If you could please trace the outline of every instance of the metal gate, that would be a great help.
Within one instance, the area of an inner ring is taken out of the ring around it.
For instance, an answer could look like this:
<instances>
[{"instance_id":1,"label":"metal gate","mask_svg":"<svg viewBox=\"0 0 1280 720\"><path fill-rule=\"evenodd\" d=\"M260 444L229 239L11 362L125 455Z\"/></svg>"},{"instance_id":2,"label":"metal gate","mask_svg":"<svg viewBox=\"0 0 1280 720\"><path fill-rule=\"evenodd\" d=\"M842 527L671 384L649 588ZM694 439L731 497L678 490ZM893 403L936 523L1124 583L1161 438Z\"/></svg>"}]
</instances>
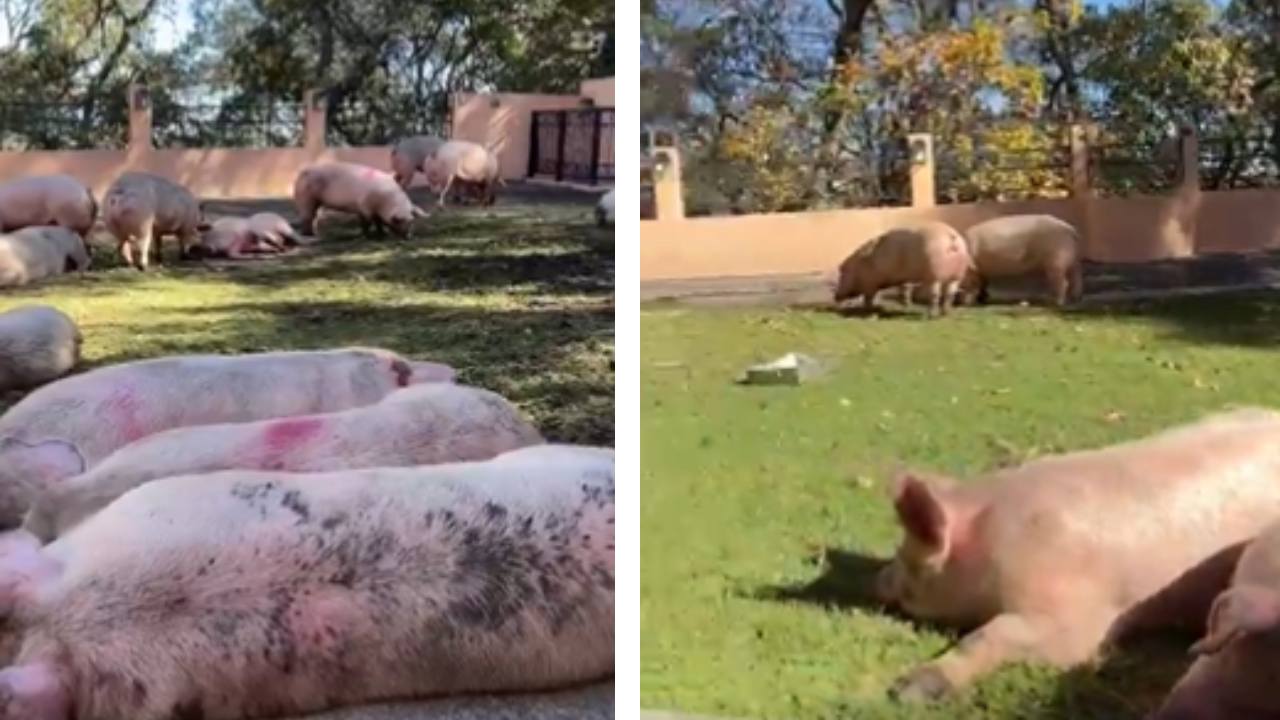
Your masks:
<instances>
[{"instance_id":1,"label":"metal gate","mask_svg":"<svg viewBox=\"0 0 1280 720\"><path fill-rule=\"evenodd\" d=\"M538 111L532 113L532 123L528 175L532 176L548 176L558 180L586 181L594 184L614 178L614 108L587 108L578 110Z\"/></svg>"}]
</instances>

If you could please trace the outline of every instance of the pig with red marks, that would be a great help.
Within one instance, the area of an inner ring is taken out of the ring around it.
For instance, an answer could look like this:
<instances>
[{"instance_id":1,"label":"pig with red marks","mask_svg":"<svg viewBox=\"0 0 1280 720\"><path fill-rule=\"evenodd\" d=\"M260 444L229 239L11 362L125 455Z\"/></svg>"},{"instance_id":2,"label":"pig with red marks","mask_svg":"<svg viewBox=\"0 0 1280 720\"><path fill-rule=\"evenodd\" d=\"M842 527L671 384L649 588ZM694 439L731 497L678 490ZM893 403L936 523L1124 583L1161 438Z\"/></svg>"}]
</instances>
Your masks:
<instances>
[{"instance_id":1,"label":"pig with red marks","mask_svg":"<svg viewBox=\"0 0 1280 720\"><path fill-rule=\"evenodd\" d=\"M414 220L428 216L426 212L412 204L408 196L392 175L368 166L342 162L330 162L310 166L301 171L295 182L293 197L302 222L302 234L315 235L315 219L320 209L325 208L355 214L360 220L363 231L367 233L371 226L380 232L387 226L400 236L407 236Z\"/></svg>"},{"instance_id":2,"label":"pig with red marks","mask_svg":"<svg viewBox=\"0 0 1280 720\"><path fill-rule=\"evenodd\" d=\"M1280 523L1274 523L1247 545L1237 565L1230 587L1216 598L1209 614L1205 636L1191 648L1198 657L1160 709L1151 716L1151 720L1227 720L1280 717L1280 695L1276 692L1280 679Z\"/></svg>"},{"instance_id":3,"label":"pig with red marks","mask_svg":"<svg viewBox=\"0 0 1280 720\"><path fill-rule=\"evenodd\" d=\"M32 498L60 481L92 467L123 446L161 431L181 427L330 412L375 404L400 387L422 382L452 382L455 371L443 364L410 361L393 352L374 348L348 348L339 350L277 352L228 356L177 356L113 365L57 381L34 391L0 417L0 527L15 527L28 509Z\"/></svg>"},{"instance_id":4,"label":"pig with red marks","mask_svg":"<svg viewBox=\"0 0 1280 720\"><path fill-rule=\"evenodd\" d=\"M187 248L199 242L198 228L202 223L202 213L198 202L186 188L161 176L142 172L126 172L114 181L104 197L103 220L108 230L118 243L119 251L126 264L135 266L139 270L147 270L154 245L154 255L157 262L162 260L161 238L167 234L177 237L180 258L188 255Z\"/></svg>"},{"instance_id":5,"label":"pig with red marks","mask_svg":"<svg viewBox=\"0 0 1280 720\"><path fill-rule=\"evenodd\" d=\"M861 296L864 308L874 308L878 291L908 284L921 285L928 289L930 302L928 315L932 317L949 312L961 284L973 265L963 237L953 228L941 222L929 221L893 229L869 240L844 260L839 267L833 298L836 303Z\"/></svg>"},{"instance_id":6,"label":"pig with red marks","mask_svg":"<svg viewBox=\"0 0 1280 720\"><path fill-rule=\"evenodd\" d=\"M164 478L132 490L66 535L44 548L13 545L4 559L8 621L19 646L12 665L0 671L0 720L138 720L271 718L357 705L480 692L549 690L608 678L614 669L614 478L612 451L543 446L518 450L488 461L304 475L245 471Z\"/></svg>"},{"instance_id":7,"label":"pig with red marks","mask_svg":"<svg viewBox=\"0 0 1280 720\"><path fill-rule=\"evenodd\" d=\"M97 217L98 205L90 189L72 176L63 174L25 176L0 185L0 231L6 232L32 226L57 226L69 229L83 238L87 237Z\"/></svg>"},{"instance_id":8,"label":"pig with red marks","mask_svg":"<svg viewBox=\"0 0 1280 720\"><path fill-rule=\"evenodd\" d=\"M882 571L876 586L881 599L914 617L975 629L950 651L908 673L896 683L892 692L903 701L940 698L1011 661L1038 661L1066 669L1093 660L1102 648L1136 630L1164 627L1201 628L1213 598L1225 585L1243 544L1274 519L1280 503L1280 413L1261 409L1244 409L1215 415L1150 437L1105 448L1043 458L994 473L981 482L964 485L908 473L896 482L894 505L906 535L893 562Z\"/></svg>"},{"instance_id":9,"label":"pig with red marks","mask_svg":"<svg viewBox=\"0 0 1280 720\"><path fill-rule=\"evenodd\" d=\"M23 527L46 542L58 537L132 488L158 478L235 469L257 469L302 472L379 467L411 466L488 459L507 451L544 442L536 429L507 400L490 391L445 383L430 383L397 390L375 404L327 414L298 416L253 422L181 427L151 435L118 450L90 470L58 483L36 498ZM70 454L59 462L73 467L78 459Z\"/></svg>"},{"instance_id":10,"label":"pig with red marks","mask_svg":"<svg viewBox=\"0 0 1280 720\"><path fill-rule=\"evenodd\" d=\"M418 135L401 139L394 146L391 153L391 165L396 182L404 189L408 189L415 175L419 172L423 172L426 161L446 142L439 137L424 135Z\"/></svg>"}]
</instances>

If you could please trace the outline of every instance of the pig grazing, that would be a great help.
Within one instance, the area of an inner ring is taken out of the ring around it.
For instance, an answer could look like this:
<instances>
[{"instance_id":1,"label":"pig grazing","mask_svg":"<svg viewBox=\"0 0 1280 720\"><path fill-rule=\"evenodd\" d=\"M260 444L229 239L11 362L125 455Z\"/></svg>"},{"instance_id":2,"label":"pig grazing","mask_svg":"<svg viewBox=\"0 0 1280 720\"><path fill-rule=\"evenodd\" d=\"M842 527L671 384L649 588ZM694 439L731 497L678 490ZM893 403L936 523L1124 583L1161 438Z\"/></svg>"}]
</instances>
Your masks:
<instances>
[{"instance_id":1,"label":"pig grazing","mask_svg":"<svg viewBox=\"0 0 1280 720\"><path fill-rule=\"evenodd\" d=\"M125 262L142 270L147 270L153 242L157 263L162 259L161 236L173 235L178 239L180 257L187 257L187 247L199 242L198 228L201 224L201 209L195 197L185 188L161 176L140 172L129 172L120 176L109 188L104 198L104 221L108 230L117 241L120 253ZM139 253L136 261L133 254L135 250Z\"/></svg>"},{"instance_id":2,"label":"pig grazing","mask_svg":"<svg viewBox=\"0 0 1280 720\"><path fill-rule=\"evenodd\" d=\"M419 172L424 172L424 166L427 159L433 156L440 146L444 144L444 140L433 136L419 135L402 139L396 143L392 150L391 157L391 164L396 182L407 191L415 174Z\"/></svg>"},{"instance_id":3,"label":"pig grazing","mask_svg":"<svg viewBox=\"0 0 1280 720\"><path fill-rule=\"evenodd\" d=\"M1205 637L1191 649L1200 656L1176 686L1162 707L1152 716L1152 720L1227 720L1280 717L1280 696L1276 691L1280 676L1280 523L1273 523L1248 545L1240 558L1230 587L1215 600L1209 615Z\"/></svg>"},{"instance_id":4,"label":"pig grazing","mask_svg":"<svg viewBox=\"0 0 1280 720\"><path fill-rule=\"evenodd\" d=\"M482 462L307 474L235 471L160 479L129 492L62 538L41 549L11 543L3 562L10 626L22 639L14 664L0 672L0 720L139 720L271 718L376 702L478 692L546 690L603 679L614 673L614 481L612 453L535 446Z\"/></svg>"},{"instance_id":5,"label":"pig grazing","mask_svg":"<svg viewBox=\"0 0 1280 720\"><path fill-rule=\"evenodd\" d=\"M62 376L68 372L79 362L82 339L81 333L72 319L58 309L45 305L27 305L0 314L0 391L31 388Z\"/></svg>"},{"instance_id":6,"label":"pig grazing","mask_svg":"<svg viewBox=\"0 0 1280 720\"><path fill-rule=\"evenodd\" d=\"M930 300L929 315L946 314L952 305L960 284L971 267L971 261L962 236L947 224L930 221L891 230L864 243L840 265L833 299L837 303L861 295L865 307L874 307L877 293L882 289L908 284L921 284L928 288Z\"/></svg>"},{"instance_id":7,"label":"pig grazing","mask_svg":"<svg viewBox=\"0 0 1280 720\"><path fill-rule=\"evenodd\" d=\"M1078 300L1083 292L1079 235L1072 225L1053 216L1042 215L1015 215L997 218L974 225L965 232L969 250L974 262L978 302L986 302L988 298L988 281L992 278L1019 276L1034 272L1042 273L1053 301L1059 306L1064 305L1069 297Z\"/></svg>"},{"instance_id":8,"label":"pig grazing","mask_svg":"<svg viewBox=\"0 0 1280 720\"><path fill-rule=\"evenodd\" d=\"M1216 415L1151 437L1106 448L1044 458L995 473L979 484L954 486L945 481L904 474L896 483L894 505L906 536L895 558L876 581L880 598L915 617L976 628L952 650L907 674L893 688L899 699L918 700L939 697L1010 661L1043 661L1065 669L1092 660L1101 648L1132 630L1168 626L1200 627L1215 593L1224 588L1241 545L1274 519L1280 506L1280 414L1268 410L1246 409Z\"/></svg>"},{"instance_id":9,"label":"pig grazing","mask_svg":"<svg viewBox=\"0 0 1280 720\"><path fill-rule=\"evenodd\" d=\"M16 231L0 235L0 287L19 286L68 272L88 270L91 262L87 247L83 239L70 229L54 226L25 227Z\"/></svg>"},{"instance_id":10,"label":"pig grazing","mask_svg":"<svg viewBox=\"0 0 1280 720\"><path fill-rule=\"evenodd\" d=\"M407 236L414 219L427 216L425 212L414 205L392 175L367 166L341 162L331 162L311 166L300 172L294 185L294 198L302 223L302 234L314 235L315 218L321 207L355 214L359 217L363 231L368 232L371 223L380 231L386 225L399 235Z\"/></svg>"},{"instance_id":11,"label":"pig grazing","mask_svg":"<svg viewBox=\"0 0 1280 720\"><path fill-rule=\"evenodd\" d=\"M448 193L455 183L476 188L483 205L492 205L495 199L495 189L501 182L500 166L496 156L486 148L476 143L459 140L450 140L439 146L433 155L428 158L424 166L424 172L433 189L440 188L439 204L443 206Z\"/></svg>"},{"instance_id":12,"label":"pig grazing","mask_svg":"<svg viewBox=\"0 0 1280 720\"><path fill-rule=\"evenodd\" d=\"M435 382L396 390L379 403L328 414L298 416L247 423L189 426L156 433L121 448L87 472L57 484L36 499L23 527L46 542L58 537L129 490L153 479L234 469L279 470L301 472L378 467L411 466L486 459L514 449L543 442L539 434L505 398L485 390Z\"/></svg>"},{"instance_id":13,"label":"pig grazing","mask_svg":"<svg viewBox=\"0 0 1280 720\"><path fill-rule=\"evenodd\" d=\"M83 184L70 175L56 174L54 175L28 176L0 184L0 231L10 231L32 226L58 226L67 228L83 237L87 237L97 217L98 206L92 192Z\"/></svg>"},{"instance_id":14,"label":"pig grazing","mask_svg":"<svg viewBox=\"0 0 1280 720\"><path fill-rule=\"evenodd\" d=\"M0 528L16 526L34 494L42 493L57 482L92 467L119 448L160 431L181 427L331 412L376 403L400 387L419 382L453 381L453 370L440 364L411 362L388 350L352 348L336 350L261 353L236 356L175 356L109 366L51 383L34 391L0 417Z\"/></svg>"}]
</instances>

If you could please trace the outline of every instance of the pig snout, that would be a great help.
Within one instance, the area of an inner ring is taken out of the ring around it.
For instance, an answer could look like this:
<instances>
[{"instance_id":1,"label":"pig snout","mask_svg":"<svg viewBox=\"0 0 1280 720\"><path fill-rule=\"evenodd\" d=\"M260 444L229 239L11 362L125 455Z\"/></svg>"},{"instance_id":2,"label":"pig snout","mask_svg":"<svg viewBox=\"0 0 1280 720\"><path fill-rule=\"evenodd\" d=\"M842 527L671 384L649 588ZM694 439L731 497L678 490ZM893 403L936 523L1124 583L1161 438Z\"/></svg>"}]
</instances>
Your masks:
<instances>
[{"instance_id":1,"label":"pig snout","mask_svg":"<svg viewBox=\"0 0 1280 720\"><path fill-rule=\"evenodd\" d=\"M456 370L450 366L440 363L413 361L409 361L410 372L407 384L438 383L453 383L456 379Z\"/></svg>"},{"instance_id":2,"label":"pig snout","mask_svg":"<svg viewBox=\"0 0 1280 720\"><path fill-rule=\"evenodd\" d=\"M900 570L896 563L890 563L877 572L874 579L873 595L877 601L888 607L894 607L898 605L902 589Z\"/></svg>"}]
</instances>

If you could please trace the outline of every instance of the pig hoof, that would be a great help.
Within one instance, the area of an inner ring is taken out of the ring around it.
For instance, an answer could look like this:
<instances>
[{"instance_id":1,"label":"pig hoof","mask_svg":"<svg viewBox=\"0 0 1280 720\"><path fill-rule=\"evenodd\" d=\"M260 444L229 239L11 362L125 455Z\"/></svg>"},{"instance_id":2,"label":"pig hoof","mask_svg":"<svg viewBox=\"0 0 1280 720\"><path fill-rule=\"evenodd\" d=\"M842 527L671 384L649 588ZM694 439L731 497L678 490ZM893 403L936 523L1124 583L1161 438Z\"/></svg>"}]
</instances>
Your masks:
<instances>
[{"instance_id":1,"label":"pig hoof","mask_svg":"<svg viewBox=\"0 0 1280 720\"><path fill-rule=\"evenodd\" d=\"M940 670L931 666L923 666L913 670L896 681L890 690L890 696L898 702L911 703L927 702L940 700L951 694L953 690L952 684Z\"/></svg>"}]
</instances>

